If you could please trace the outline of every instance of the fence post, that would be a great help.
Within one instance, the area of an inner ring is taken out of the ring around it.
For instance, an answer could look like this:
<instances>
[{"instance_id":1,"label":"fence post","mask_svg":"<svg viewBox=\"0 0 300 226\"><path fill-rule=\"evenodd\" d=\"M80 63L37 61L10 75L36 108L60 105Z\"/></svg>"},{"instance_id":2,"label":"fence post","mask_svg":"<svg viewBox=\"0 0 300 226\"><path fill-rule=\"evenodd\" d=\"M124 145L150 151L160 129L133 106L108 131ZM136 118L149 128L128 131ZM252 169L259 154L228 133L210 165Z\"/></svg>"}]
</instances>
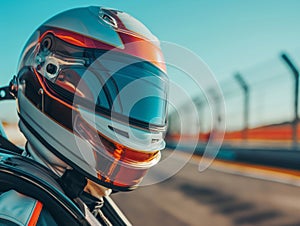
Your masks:
<instances>
[{"instance_id":1,"label":"fence post","mask_svg":"<svg viewBox=\"0 0 300 226\"><path fill-rule=\"evenodd\" d=\"M193 99L195 105L198 113L198 121L200 128L203 126L203 121L204 123L203 117L203 113L204 101L199 97L195 97L197 98Z\"/></svg>"},{"instance_id":2,"label":"fence post","mask_svg":"<svg viewBox=\"0 0 300 226\"><path fill-rule=\"evenodd\" d=\"M249 86L243 78L240 73L236 73L234 76L234 77L238 83L241 87L243 91L244 95L244 122L243 135L243 139L247 140L246 139L248 138L247 133L249 125Z\"/></svg>"},{"instance_id":3,"label":"fence post","mask_svg":"<svg viewBox=\"0 0 300 226\"><path fill-rule=\"evenodd\" d=\"M212 118L217 121L212 121L217 125L219 125L223 119L222 117L223 117L221 109L222 108L220 95L216 92L214 88L210 88L208 91L209 95L211 99L212 103L211 109L213 114L212 113ZM216 129L214 126L212 128Z\"/></svg>"},{"instance_id":4,"label":"fence post","mask_svg":"<svg viewBox=\"0 0 300 226\"><path fill-rule=\"evenodd\" d=\"M282 52L281 57L287 65L293 74L294 76L294 86L295 84L294 91L294 118L292 126L293 126L293 144L296 148L298 142L297 141L298 136L297 125L299 120L298 111L298 102L299 84L299 71L296 66L292 61L289 56L285 53L283 53Z\"/></svg>"}]
</instances>

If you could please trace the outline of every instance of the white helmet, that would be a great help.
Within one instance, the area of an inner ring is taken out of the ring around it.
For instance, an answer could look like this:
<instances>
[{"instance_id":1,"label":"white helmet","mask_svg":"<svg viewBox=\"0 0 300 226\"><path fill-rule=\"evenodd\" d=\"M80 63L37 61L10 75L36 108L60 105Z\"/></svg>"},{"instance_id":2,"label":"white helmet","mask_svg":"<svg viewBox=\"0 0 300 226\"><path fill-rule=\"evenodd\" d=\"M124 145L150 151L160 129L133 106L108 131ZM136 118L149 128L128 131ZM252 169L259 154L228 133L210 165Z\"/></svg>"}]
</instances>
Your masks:
<instances>
[{"instance_id":1,"label":"white helmet","mask_svg":"<svg viewBox=\"0 0 300 226\"><path fill-rule=\"evenodd\" d=\"M157 163L160 158L160 152L165 146L163 134L166 130L168 79L162 53L157 38L140 22L126 13L101 7L87 7L72 9L61 13L48 20L36 30L27 43L23 51L20 61L17 79L18 89L17 95L21 129L30 143L40 155L58 165L66 164L97 183L118 190L126 190L131 189L139 183L149 168ZM63 161L52 161L53 155Z\"/></svg>"}]
</instances>

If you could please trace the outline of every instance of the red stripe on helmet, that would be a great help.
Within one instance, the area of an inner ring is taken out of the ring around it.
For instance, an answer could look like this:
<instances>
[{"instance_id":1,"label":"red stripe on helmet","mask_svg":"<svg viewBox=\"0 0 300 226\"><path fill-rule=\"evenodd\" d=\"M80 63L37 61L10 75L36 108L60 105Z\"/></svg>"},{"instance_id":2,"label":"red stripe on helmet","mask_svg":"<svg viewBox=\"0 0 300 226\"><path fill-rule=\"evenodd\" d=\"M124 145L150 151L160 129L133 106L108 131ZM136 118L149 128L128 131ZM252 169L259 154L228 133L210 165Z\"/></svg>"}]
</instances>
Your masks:
<instances>
[{"instance_id":1,"label":"red stripe on helmet","mask_svg":"<svg viewBox=\"0 0 300 226\"><path fill-rule=\"evenodd\" d=\"M73 45L82 47L87 48L99 49L104 50L111 50L134 56L150 62L161 70L166 72L166 67L163 55L159 47L157 46L150 40L145 39L141 37L136 36L130 33L118 32L119 35L124 45L124 48L119 48L121 47L111 45L95 39L70 31L56 28L46 33L53 33L57 37ZM41 36L43 37L46 35L44 34Z\"/></svg>"}]
</instances>

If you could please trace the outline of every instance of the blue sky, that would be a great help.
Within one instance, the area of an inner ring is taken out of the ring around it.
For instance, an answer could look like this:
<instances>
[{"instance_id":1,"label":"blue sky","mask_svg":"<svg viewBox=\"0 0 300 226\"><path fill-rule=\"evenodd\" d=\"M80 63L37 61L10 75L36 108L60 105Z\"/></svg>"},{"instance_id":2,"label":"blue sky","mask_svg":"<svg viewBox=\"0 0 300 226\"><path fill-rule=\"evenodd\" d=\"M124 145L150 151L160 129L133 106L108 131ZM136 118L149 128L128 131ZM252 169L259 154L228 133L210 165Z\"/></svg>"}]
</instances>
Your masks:
<instances>
[{"instance_id":1,"label":"blue sky","mask_svg":"<svg viewBox=\"0 0 300 226\"><path fill-rule=\"evenodd\" d=\"M101 5L124 10L140 20L161 40L177 43L190 49L200 56L212 69L218 80L224 80L238 70L244 70L278 55L281 50L293 51L300 48L300 16L299 12L300 6L300 1L296 0L281 1L277 0L254 0L250 1L228 0L187 0L183 1L159 0L144 1L139 0L115 1L67 0L35 1L31 0L21 1L12 0L1 3L0 14L0 26L1 30L0 41L0 85L8 83L10 78L15 74L20 53L27 39L37 27L47 19L61 11L74 7L92 5Z\"/></svg>"}]
</instances>

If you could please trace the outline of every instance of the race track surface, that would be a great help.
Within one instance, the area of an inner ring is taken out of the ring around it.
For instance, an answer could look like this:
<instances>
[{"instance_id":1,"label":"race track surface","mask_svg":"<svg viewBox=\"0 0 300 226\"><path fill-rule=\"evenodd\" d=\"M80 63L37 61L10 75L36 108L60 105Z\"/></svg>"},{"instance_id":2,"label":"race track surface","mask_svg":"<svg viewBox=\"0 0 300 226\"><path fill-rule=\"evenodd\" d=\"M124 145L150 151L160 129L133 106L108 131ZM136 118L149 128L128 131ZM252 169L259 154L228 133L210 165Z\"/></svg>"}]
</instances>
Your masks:
<instances>
[{"instance_id":1,"label":"race track surface","mask_svg":"<svg viewBox=\"0 0 300 226\"><path fill-rule=\"evenodd\" d=\"M133 224L138 226L169 225L176 226L182 225L209 226L254 225L277 226L295 226L300 225L300 187L296 186L299 177L294 175L290 177L284 174L266 170L260 175L260 169L240 166L233 167L234 164L218 163L214 164L208 169L200 173L198 170L198 163L199 159L195 158L190 161L174 176L163 182L149 186L145 186L131 192L113 194L112 197Z\"/></svg>"}]
</instances>

